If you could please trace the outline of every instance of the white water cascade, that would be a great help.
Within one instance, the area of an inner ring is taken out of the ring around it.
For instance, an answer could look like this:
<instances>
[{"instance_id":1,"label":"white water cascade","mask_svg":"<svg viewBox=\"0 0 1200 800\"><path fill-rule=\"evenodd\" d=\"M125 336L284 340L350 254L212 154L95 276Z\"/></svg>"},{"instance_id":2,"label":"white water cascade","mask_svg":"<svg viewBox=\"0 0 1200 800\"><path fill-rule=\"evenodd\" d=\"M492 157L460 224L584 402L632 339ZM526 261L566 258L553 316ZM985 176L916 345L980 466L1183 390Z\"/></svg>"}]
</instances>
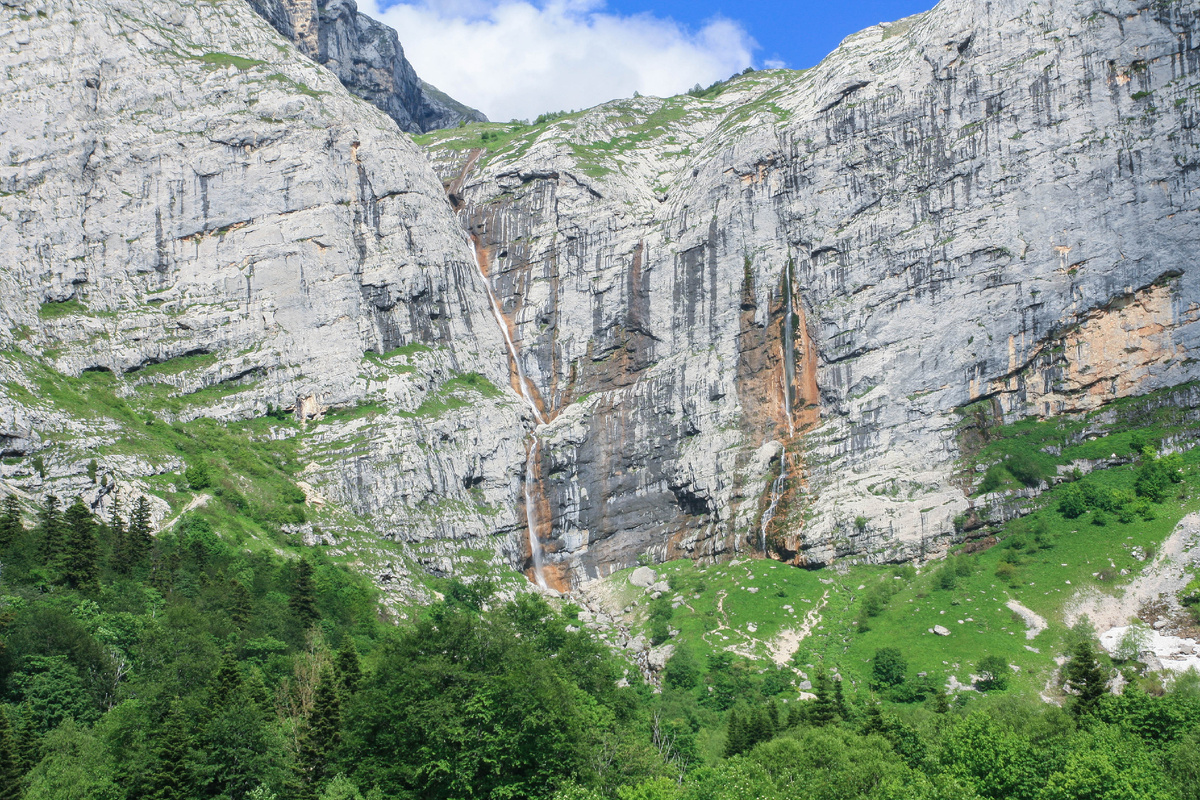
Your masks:
<instances>
[{"instance_id":1,"label":"white water cascade","mask_svg":"<svg viewBox=\"0 0 1200 800\"><path fill-rule=\"evenodd\" d=\"M762 517L760 529L760 547L765 556L767 550L766 539L768 528L775 515L778 505L783 494L784 486L788 476L787 469L787 454L786 447L782 447L780 458L780 473L772 483L771 490L771 500Z\"/></svg>"},{"instance_id":2,"label":"white water cascade","mask_svg":"<svg viewBox=\"0 0 1200 800\"><path fill-rule=\"evenodd\" d=\"M796 434L792 412L792 394L795 376L795 362L793 320L793 309L791 279L791 267L790 262L785 270L784 281L784 304L783 333L781 345L783 365L782 376L782 391L784 411L790 438ZM788 476L787 448L783 444L780 456L780 473L771 485L771 497L769 504L762 517L760 527L760 548L765 556L767 549L766 539L768 529L775 515L783 494Z\"/></svg>"},{"instance_id":3,"label":"white water cascade","mask_svg":"<svg viewBox=\"0 0 1200 800\"><path fill-rule=\"evenodd\" d=\"M472 241L472 251L477 269L486 290L493 315L502 333L512 367L517 379L519 393L529 409L536 424L531 434L532 440L526 454L524 488L524 505L535 578L540 588L548 589L544 574L541 547L537 534L537 504L534 487L539 446L538 431L546 422L530 390L529 382L523 371L509 328L488 276L482 266L477 248Z\"/></svg>"},{"instance_id":4,"label":"white water cascade","mask_svg":"<svg viewBox=\"0 0 1200 800\"><path fill-rule=\"evenodd\" d=\"M536 467L539 444L535 429L526 459L525 470L524 494L525 510L530 548L536 582L542 590L548 588L544 575L541 546L537 534L537 500L532 488L536 479Z\"/></svg>"},{"instance_id":5,"label":"white water cascade","mask_svg":"<svg viewBox=\"0 0 1200 800\"><path fill-rule=\"evenodd\" d=\"M790 436L794 436L795 432L792 411L792 393L795 380L795 362L793 320L794 315L793 310L790 262L784 276L784 289L785 303L783 323L782 351L783 355L783 395L785 416Z\"/></svg>"}]
</instances>

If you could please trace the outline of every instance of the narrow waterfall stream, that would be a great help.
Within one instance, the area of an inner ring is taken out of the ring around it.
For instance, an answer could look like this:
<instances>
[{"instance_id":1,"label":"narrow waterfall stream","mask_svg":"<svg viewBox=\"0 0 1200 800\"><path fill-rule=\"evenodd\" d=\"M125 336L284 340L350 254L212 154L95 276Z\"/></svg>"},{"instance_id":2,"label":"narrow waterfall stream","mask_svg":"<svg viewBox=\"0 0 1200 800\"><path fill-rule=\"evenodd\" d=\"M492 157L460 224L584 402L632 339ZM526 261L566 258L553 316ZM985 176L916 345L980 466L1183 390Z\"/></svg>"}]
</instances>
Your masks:
<instances>
[{"instance_id":1,"label":"narrow waterfall stream","mask_svg":"<svg viewBox=\"0 0 1200 800\"><path fill-rule=\"evenodd\" d=\"M795 436L795 428L792 410L792 395L795 378L794 318L791 279L791 266L789 262L784 275L784 299L783 334L781 338L782 364L782 392L784 413L788 430L788 440ZM760 526L760 547L764 555L767 553L767 534L785 490L788 476L788 456L786 442L782 447L780 458L780 474L772 481L770 500L767 508L763 514Z\"/></svg>"},{"instance_id":2,"label":"narrow waterfall stream","mask_svg":"<svg viewBox=\"0 0 1200 800\"><path fill-rule=\"evenodd\" d=\"M524 495L525 510L531 554L536 582L543 589L549 588L544 575L541 545L537 535L537 499L533 489L537 479L536 468L540 442L535 428L526 457L525 470Z\"/></svg>"},{"instance_id":3,"label":"narrow waterfall stream","mask_svg":"<svg viewBox=\"0 0 1200 800\"><path fill-rule=\"evenodd\" d=\"M793 325L794 325L791 266L790 261L784 274L784 310L782 343L783 361L783 392L784 410L790 436L795 436L795 431L792 410L792 393L795 381L795 354Z\"/></svg>"},{"instance_id":4,"label":"narrow waterfall stream","mask_svg":"<svg viewBox=\"0 0 1200 800\"><path fill-rule=\"evenodd\" d=\"M772 483L771 490L771 498L768 506L763 515L760 528L760 545L762 552L766 555L767 549L766 539L768 529L775 515L779 503L782 497L788 475L787 470L787 451L785 445L781 451L780 460L781 464L780 473Z\"/></svg>"},{"instance_id":5,"label":"narrow waterfall stream","mask_svg":"<svg viewBox=\"0 0 1200 800\"><path fill-rule=\"evenodd\" d=\"M529 380L524 374L512 336L498 300L479 256L478 245L472 240L472 251L477 269L487 293L493 315L503 335L510 362L518 384L518 390L530 411L535 421L526 455L523 490L526 519L535 579L539 587L545 589L549 588L544 574L541 544L538 535L538 515L537 498L534 489L537 477L537 460L540 452L539 431L546 423L531 390Z\"/></svg>"}]
</instances>

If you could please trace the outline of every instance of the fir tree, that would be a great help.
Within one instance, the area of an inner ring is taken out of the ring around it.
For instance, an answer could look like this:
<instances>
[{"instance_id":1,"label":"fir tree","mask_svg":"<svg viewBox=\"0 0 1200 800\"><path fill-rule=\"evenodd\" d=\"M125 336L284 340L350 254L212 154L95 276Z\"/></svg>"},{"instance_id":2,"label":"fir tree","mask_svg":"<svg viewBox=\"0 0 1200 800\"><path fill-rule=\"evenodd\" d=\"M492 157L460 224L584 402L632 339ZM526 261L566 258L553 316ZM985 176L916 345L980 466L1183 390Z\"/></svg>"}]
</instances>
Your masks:
<instances>
[{"instance_id":1,"label":"fir tree","mask_svg":"<svg viewBox=\"0 0 1200 800\"><path fill-rule=\"evenodd\" d=\"M1081 716L1091 711L1107 691L1107 680L1098 662L1091 642L1085 639L1077 644L1073 650L1071 658L1064 667L1064 673L1067 683L1077 694L1075 701L1070 708L1076 716Z\"/></svg>"},{"instance_id":2,"label":"fir tree","mask_svg":"<svg viewBox=\"0 0 1200 800\"><path fill-rule=\"evenodd\" d=\"M361 680L361 667L357 650L353 641L349 636L345 636L341 647L336 658L336 665L341 685L346 694L352 694L356 691Z\"/></svg>"},{"instance_id":3,"label":"fir tree","mask_svg":"<svg viewBox=\"0 0 1200 800\"><path fill-rule=\"evenodd\" d=\"M213 677L211 687L212 707L216 709L227 705L238 693L242 686L242 678L235 655L231 647L224 651L220 665Z\"/></svg>"},{"instance_id":4,"label":"fir tree","mask_svg":"<svg viewBox=\"0 0 1200 800\"><path fill-rule=\"evenodd\" d=\"M153 800L189 800L191 796L192 780L188 767L192 738L187 715L178 697L173 703L164 723L154 769L149 778L149 797Z\"/></svg>"},{"instance_id":5,"label":"fir tree","mask_svg":"<svg viewBox=\"0 0 1200 800\"><path fill-rule=\"evenodd\" d=\"M775 736L775 728L770 715L764 706L753 710L747 719L747 729L748 749L761 742L769 741Z\"/></svg>"},{"instance_id":6,"label":"fir tree","mask_svg":"<svg viewBox=\"0 0 1200 800\"><path fill-rule=\"evenodd\" d=\"M849 713L845 698L843 687L843 679L839 676L833 680L833 684L834 704L837 714L841 719L845 720L849 719Z\"/></svg>"},{"instance_id":7,"label":"fir tree","mask_svg":"<svg viewBox=\"0 0 1200 800\"><path fill-rule=\"evenodd\" d=\"M131 571L132 564L126 527L120 515L120 504L119 499L114 498L110 511L108 527L112 548L110 561L113 571L122 576L128 576Z\"/></svg>"},{"instance_id":8,"label":"fir tree","mask_svg":"<svg viewBox=\"0 0 1200 800\"><path fill-rule=\"evenodd\" d=\"M788 728L796 728L805 722L806 716L806 708L807 704L794 702L789 705L786 724Z\"/></svg>"},{"instance_id":9,"label":"fir tree","mask_svg":"<svg viewBox=\"0 0 1200 800\"><path fill-rule=\"evenodd\" d=\"M67 534L64 552L64 576L71 587L84 591L98 591L99 558L95 532L95 523L90 511L79 497L67 510L65 515Z\"/></svg>"},{"instance_id":10,"label":"fir tree","mask_svg":"<svg viewBox=\"0 0 1200 800\"><path fill-rule=\"evenodd\" d=\"M24 772L18 750L16 736L10 725L4 709L0 706L0 800L19 800L21 793L21 778Z\"/></svg>"},{"instance_id":11,"label":"fir tree","mask_svg":"<svg viewBox=\"0 0 1200 800\"><path fill-rule=\"evenodd\" d=\"M313 567L306 557L300 559L297 569L297 576L292 595L289 602L290 608L306 629L310 627L320 619L320 614L316 602L316 591L313 576Z\"/></svg>"},{"instance_id":12,"label":"fir tree","mask_svg":"<svg viewBox=\"0 0 1200 800\"><path fill-rule=\"evenodd\" d=\"M252 598L248 590L237 579L230 581L230 603L229 612L231 620L237 628L244 628L249 624L252 611Z\"/></svg>"},{"instance_id":13,"label":"fir tree","mask_svg":"<svg viewBox=\"0 0 1200 800\"><path fill-rule=\"evenodd\" d=\"M38 519L38 556L41 564L49 568L57 568L60 563L65 543L65 525L57 496L52 495L46 495L43 507L39 510Z\"/></svg>"},{"instance_id":14,"label":"fir tree","mask_svg":"<svg viewBox=\"0 0 1200 800\"><path fill-rule=\"evenodd\" d=\"M262 713L269 716L274 714L275 710L274 701L271 693L267 686L260 669L252 668L244 686L244 692L248 699L258 707Z\"/></svg>"},{"instance_id":15,"label":"fir tree","mask_svg":"<svg viewBox=\"0 0 1200 800\"><path fill-rule=\"evenodd\" d=\"M149 502L143 494L138 500L131 515L126 536L129 564L135 568L144 564L149 557L152 547L151 526L151 516Z\"/></svg>"},{"instance_id":16,"label":"fir tree","mask_svg":"<svg viewBox=\"0 0 1200 800\"><path fill-rule=\"evenodd\" d=\"M42 758L41 741L32 710L27 701L21 705L17 716L12 726L15 736L15 745L21 772L25 773L31 770Z\"/></svg>"},{"instance_id":17,"label":"fir tree","mask_svg":"<svg viewBox=\"0 0 1200 800\"><path fill-rule=\"evenodd\" d=\"M9 494L4 498L0 515L0 553L18 542L23 535L25 531L21 515L21 509L19 501L15 495Z\"/></svg>"},{"instance_id":18,"label":"fir tree","mask_svg":"<svg viewBox=\"0 0 1200 800\"><path fill-rule=\"evenodd\" d=\"M745 715L742 706L735 706L730 712L727 724L727 732L724 756L728 758L742 753L749 749L749 739Z\"/></svg>"},{"instance_id":19,"label":"fir tree","mask_svg":"<svg viewBox=\"0 0 1200 800\"><path fill-rule=\"evenodd\" d=\"M300 740L301 796L314 798L318 788L327 778L328 767L341 740L341 710L336 681L331 671L327 668L322 671L313 701L313 707Z\"/></svg>"},{"instance_id":20,"label":"fir tree","mask_svg":"<svg viewBox=\"0 0 1200 800\"><path fill-rule=\"evenodd\" d=\"M811 712L810 718L813 725L823 726L833 722L837 714L836 707L830 680L825 670L821 668L816 677L815 693L816 697Z\"/></svg>"}]
</instances>

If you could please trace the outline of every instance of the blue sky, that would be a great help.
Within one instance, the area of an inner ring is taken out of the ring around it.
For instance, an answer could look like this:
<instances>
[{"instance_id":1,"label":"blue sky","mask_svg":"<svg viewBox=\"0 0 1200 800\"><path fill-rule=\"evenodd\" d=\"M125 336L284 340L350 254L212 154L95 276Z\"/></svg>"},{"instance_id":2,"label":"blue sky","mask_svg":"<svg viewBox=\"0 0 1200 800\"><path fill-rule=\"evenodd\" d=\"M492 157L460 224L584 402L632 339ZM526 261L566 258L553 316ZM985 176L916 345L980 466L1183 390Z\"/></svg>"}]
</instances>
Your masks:
<instances>
[{"instance_id":1,"label":"blue sky","mask_svg":"<svg viewBox=\"0 0 1200 800\"><path fill-rule=\"evenodd\" d=\"M396 27L407 56L422 77L457 99L482 110L493 120L530 119L543 112L580 109L634 94L665 96L682 92L696 84L707 85L750 66L811 67L849 34L880 22L897 19L931 8L934 0L870 0L863 2L778 2L736 3L714 0L359 0L359 9Z\"/></svg>"},{"instance_id":2,"label":"blue sky","mask_svg":"<svg viewBox=\"0 0 1200 800\"><path fill-rule=\"evenodd\" d=\"M607 8L625 14L634 14L647 11L657 16L670 17L695 28L714 16L722 16L741 23L760 48L755 54L755 67L769 60L783 61L788 68L801 69L815 65L848 35L881 22L892 21L927 10L934 5L933 0L846 0L842 2L816 2L809 0L748 2L727 2L720 0L654 0L650 2L635 0L609 0Z\"/></svg>"}]
</instances>

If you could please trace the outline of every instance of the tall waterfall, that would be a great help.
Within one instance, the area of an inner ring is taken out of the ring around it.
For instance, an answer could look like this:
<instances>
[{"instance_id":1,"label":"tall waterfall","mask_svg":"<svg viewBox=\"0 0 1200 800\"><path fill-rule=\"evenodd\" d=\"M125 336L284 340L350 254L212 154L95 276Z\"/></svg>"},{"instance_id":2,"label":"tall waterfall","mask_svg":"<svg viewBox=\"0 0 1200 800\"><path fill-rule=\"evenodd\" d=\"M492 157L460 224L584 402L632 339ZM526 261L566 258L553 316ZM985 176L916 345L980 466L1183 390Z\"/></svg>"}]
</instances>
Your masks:
<instances>
[{"instance_id":1,"label":"tall waterfall","mask_svg":"<svg viewBox=\"0 0 1200 800\"><path fill-rule=\"evenodd\" d=\"M783 367L782 374L782 392L784 412L788 429L789 439L795 435L795 429L792 408L793 399L792 395L795 378L794 315L793 307L791 264L790 260L785 268L784 279L784 310L781 347ZM760 547L765 556L767 550L767 535L768 529L776 513L784 492L788 475L787 447L783 444L780 456L780 473L772 482L769 504L762 517L760 525Z\"/></svg>"},{"instance_id":2,"label":"tall waterfall","mask_svg":"<svg viewBox=\"0 0 1200 800\"><path fill-rule=\"evenodd\" d=\"M489 278L482 265L476 244L472 241L472 251L477 269L486 290L493 315L502 333L512 368L517 380L519 393L529 409L536 424L531 434L532 439L526 455L523 492L528 535L536 583L543 589L549 588L544 574L541 545L537 534L538 526L538 511L536 494L534 490L537 474L536 466L540 448L538 432L546 422L534 398L528 379L523 371L513 338Z\"/></svg>"}]
</instances>

